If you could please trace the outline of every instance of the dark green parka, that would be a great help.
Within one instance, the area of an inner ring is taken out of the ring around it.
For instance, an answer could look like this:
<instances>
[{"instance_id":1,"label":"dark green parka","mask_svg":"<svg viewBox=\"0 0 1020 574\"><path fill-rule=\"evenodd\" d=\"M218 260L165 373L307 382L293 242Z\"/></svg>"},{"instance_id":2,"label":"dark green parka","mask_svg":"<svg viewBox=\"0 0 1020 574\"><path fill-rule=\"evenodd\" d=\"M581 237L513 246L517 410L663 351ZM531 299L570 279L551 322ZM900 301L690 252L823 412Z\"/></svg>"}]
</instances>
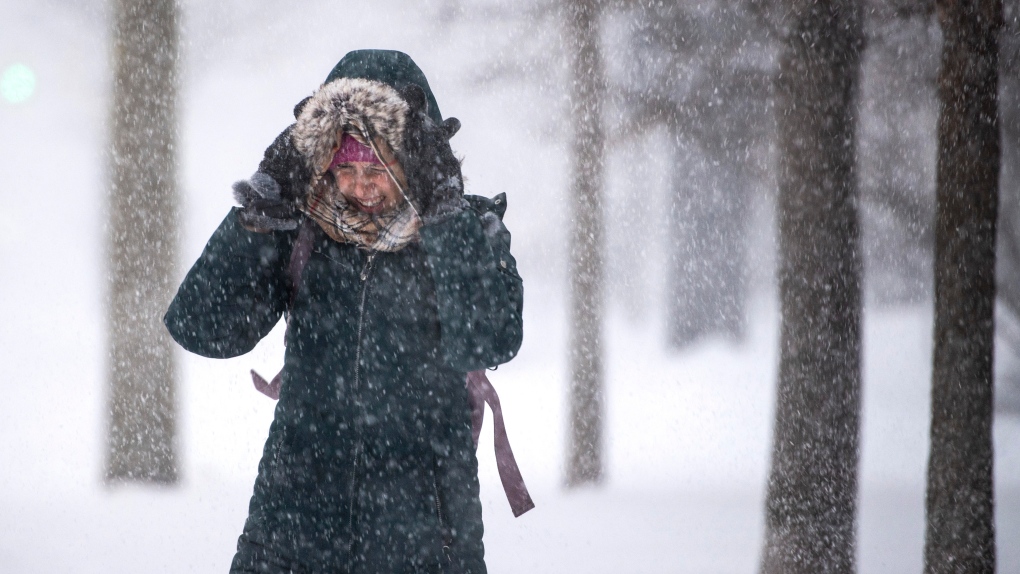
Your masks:
<instances>
[{"instance_id":1,"label":"dark green parka","mask_svg":"<svg viewBox=\"0 0 1020 574\"><path fill-rule=\"evenodd\" d=\"M335 242L315 225L314 246L295 294L287 270L297 231L250 232L239 224L235 210L228 214L185 279L164 320L171 334L187 351L222 359L248 353L276 324L289 306L290 315L280 397L261 461L246 522L230 572L346 572L377 573L444 572L484 573L481 509L464 373L507 362L521 345L522 284L509 249L509 234L501 223L506 198L492 200L469 196L469 207L451 218L420 228L420 240L394 252L370 252L354 244Z\"/></svg>"}]
</instances>

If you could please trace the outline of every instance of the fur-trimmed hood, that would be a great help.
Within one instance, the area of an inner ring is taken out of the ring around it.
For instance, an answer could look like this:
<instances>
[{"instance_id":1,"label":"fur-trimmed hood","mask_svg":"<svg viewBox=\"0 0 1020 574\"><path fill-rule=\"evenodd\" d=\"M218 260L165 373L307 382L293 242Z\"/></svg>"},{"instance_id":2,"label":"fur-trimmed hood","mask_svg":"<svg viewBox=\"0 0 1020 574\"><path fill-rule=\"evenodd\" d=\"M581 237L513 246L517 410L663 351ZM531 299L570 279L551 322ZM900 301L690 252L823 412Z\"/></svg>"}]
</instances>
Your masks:
<instances>
[{"instance_id":1,"label":"fur-trimmed hood","mask_svg":"<svg viewBox=\"0 0 1020 574\"><path fill-rule=\"evenodd\" d=\"M359 78L339 78L323 86L304 103L291 136L295 146L305 159L307 167L317 176L326 171L339 144L340 137L344 131L350 131L356 135L382 139L394 153L401 153L411 108L396 89L382 82Z\"/></svg>"},{"instance_id":2,"label":"fur-trimmed hood","mask_svg":"<svg viewBox=\"0 0 1020 574\"><path fill-rule=\"evenodd\" d=\"M394 51L367 50L348 53L334 68L323 85L311 96L299 104L295 111L297 120L290 130L290 149L303 160L308 184L294 196L305 213L309 201L334 195L330 189L334 184L327 171L343 135L346 131L371 148L385 167L416 219L437 217L462 208L463 182L459 160L452 151L448 140L459 130L460 122L455 118L442 118L433 94L423 73L406 54Z\"/></svg>"}]
</instances>

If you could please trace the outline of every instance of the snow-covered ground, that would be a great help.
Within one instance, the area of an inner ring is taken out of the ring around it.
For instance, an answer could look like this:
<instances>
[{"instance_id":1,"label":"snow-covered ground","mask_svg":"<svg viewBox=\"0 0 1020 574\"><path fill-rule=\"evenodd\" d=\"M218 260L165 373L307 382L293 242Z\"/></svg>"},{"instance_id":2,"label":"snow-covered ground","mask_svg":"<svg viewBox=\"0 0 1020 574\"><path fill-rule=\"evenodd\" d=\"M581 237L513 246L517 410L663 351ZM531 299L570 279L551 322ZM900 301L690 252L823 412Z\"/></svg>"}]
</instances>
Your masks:
<instances>
[{"instance_id":1,"label":"snow-covered ground","mask_svg":"<svg viewBox=\"0 0 1020 574\"><path fill-rule=\"evenodd\" d=\"M387 15L413 18L399 1L365 3L363 20L344 23L342 39L321 25L314 34L293 34L301 15L283 12L259 16L236 1L214 14L197 2L185 3L194 35L182 103L183 274L230 203L229 184L251 173L264 147L287 122L291 105L315 87L338 57L349 49L374 45L405 49L427 70L445 114L461 117L465 127L455 140L473 189L486 194L510 192L509 224L526 286L525 343L518 358L491 375L503 402L512 443L538 508L514 520L499 486L487 428L480 451L488 563L492 573L603 572L754 573L761 544L763 497L770 445L778 318L766 288L753 305L746 342L709 341L676 355L666 351L654 304L637 316L613 305L606 329L608 478L602 487L569 492L561 487L565 430L566 336L562 274L565 163L558 143L534 135L544 128L520 124L530 102L513 89L500 94L469 88L472 40L426 34L397 18L394 27L370 26ZM0 103L0 366L0 573L226 572L243 519L274 403L251 389L248 368L275 373L283 356L280 328L246 357L217 362L179 353L182 482L177 488L105 487L101 482L104 418L103 268L105 97L108 78L104 24L101 14L70 10L59 0L0 2L0 21L10 23L0 35L0 72L17 61L31 65L38 75L38 93L25 104ZM858 552L861 573L920 572L923 537L923 493L927 443L931 334L930 306L869 311L865 319L865 381ZM995 426L999 572L1020 574L1020 418L1000 415ZM228 30L222 40L210 31L213 20Z\"/></svg>"},{"instance_id":2,"label":"snow-covered ground","mask_svg":"<svg viewBox=\"0 0 1020 574\"><path fill-rule=\"evenodd\" d=\"M776 316L765 308L756 313L748 342L740 347L717 341L675 357L663 352L656 329L635 326L616 316L608 328L608 476L604 487L572 492L560 488L564 427L564 321L553 307L534 306L527 316L528 336L519 358L492 375L502 397L514 446L538 508L514 520L500 489L487 432L480 451L488 562L492 572L755 572L760 544L774 373ZM7 572L225 572L246 511L247 499L274 403L252 390L246 371L251 365L269 371L279 363L281 348L277 331L249 356L220 362L182 355L183 481L178 489L104 488L100 482L102 384L97 376L74 377L75 370L97 362L102 350L95 344L76 354L58 336L47 350L4 335L4 349L17 349L3 407L0 487L0 570ZM922 309L868 315L859 553L861 573L920 571L923 536L923 483L926 451L929 317ZM1020 480L1020 420L1001 417L996 426L999 572L1020 572ZM59 364L47 373L25 366L35 362ZM17 310L5 303L5 317Z\"/></svg>"}]
</instances>

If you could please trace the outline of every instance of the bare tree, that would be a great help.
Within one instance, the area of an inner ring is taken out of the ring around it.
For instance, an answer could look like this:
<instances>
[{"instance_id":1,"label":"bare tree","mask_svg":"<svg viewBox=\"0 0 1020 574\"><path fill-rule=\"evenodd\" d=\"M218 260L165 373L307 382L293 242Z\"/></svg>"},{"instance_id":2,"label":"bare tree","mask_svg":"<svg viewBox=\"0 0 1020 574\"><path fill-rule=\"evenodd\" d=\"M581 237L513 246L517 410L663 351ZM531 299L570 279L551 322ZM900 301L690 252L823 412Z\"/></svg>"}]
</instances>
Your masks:
<instances>
[{"instance_id":1,"label":"bare tree","mask_svg":"<svg viewBox=\"0 0 1020 574\"><path fill-rule=\"evenodd\" d=\"M935 316L931 423L926 500L925 573L994 573L995 557L992 428L992 405L996 232L1000 154L998 110L998 34L1003 22L1001 0L979 0L972 2L937 0L937 12L943 32L942 60L938 81L939 101L935 234Z\"/></svg>"},{"instance_id":2,"label":"bare tree","mask_svg":"<svg viewBox=\"0 0 1020 574\"><path fill-rule=\"evenodd\" d=\"M108 481L176 482L178 475L175 442L175 375L171 341L160 320L171 296L177 249L176 131L177 117L178 9L175 0L118 0L114 2L113 58L115 79L110 120L112 142L109 170L111 180L108 248L108 335L109 419L105 476Z\"/></svg>"},{"instance_id":3,"label":"bare tree","mask_svg":"<svg viewBox=\"0 0 1020 574\"><path fill-rule=\"evenodd\" d=\"M867 280L865 300L878 306L912 304L932 299L931 271L934 241L933 225L935 198L935 126L937 118L936 82L940 37L932 0L914 0L897 4L900 0L862 0L867 15L864 22L867 45L862 64L861 95L858 130L858 158L862 244Z\"/></svg>"},{"instance_id":4,"label":"bare tree","mask_svg":"<svg viewBox=\"0 0 1020 574\"><path fill-rule=\"evenodd\" d=\"M860 363L861 275L857 205L856 156L856 109L862 41L861 12L856 0L791 1L783 7L789 14L781 32L780 68L775 87L779 156L779 187L778 208L780 243L779 279L782 314L780 363L771 467L767 487L765 540L761 568L763 574L852 573L855 568L855 527L860 415Z\"/></svg>"},{"instance_id":5,"label":"bare tree","mask_svg":"<svg viewBox=\"0 0 1020 574\"><path fill-rule=\"evenodd\" d=\"M672 166L671 255L668 285L667 316L668 342L674 348L680 349L707 336L720 333L740 341L746 331L747 277L747 233L753 184L757 175L751 167L752 147L767 140L775 128L767 120L771 98L772 52L763 27L743 0L718 1L709 12L689 4L687 20L694 20L694 32L677 34L694 45L691 61L697 72L689 76L688 88L667 123L673 139L675 159ZM703 166L704 178L695 179L690 171L691 146ZM683 146L685 139L695 145Z\"/></svg>"},{"instance_id":6,"label":"bare tree","mask_svg":"<svg viewBox=\"0 0 1020 574\"><path fill-rule=\"evenodd\" d=\"M603 380L601 331L603 308L603 245L602 199L604 182L605 138L602 117L604 86L604 65L600 47L600 21L601 7L599 0L565 0L566 41L570 56L572 88L570 103L572 130L571 155L571 175L572 224L570 262L571 324L570 343L570 430L566 477L567 486L574 486L600 482L603 473L602 444Z\"/></svg>"},{"instance_id":7,"label":"bare tree","mask_svg":"<svg viewBox=\"0 0 1020 574\"><path fill-rule=\"evenodd\" d=\"M739 340L745 331L747 291L747 227L753 182L761 177L751 168L753 148L766 143L775 131L768 114L774 58L766 27L747 0L728 0L707 4L624 2L629 36L624 71L614 78L614 93L623 110L621 125L616 131L623 135L645 134L651 125L664 124L672 150L670 181L672 186L667 308L667 334L670 347L682 348L706 336L722 333Z\"/></svg>"}]
</instances>

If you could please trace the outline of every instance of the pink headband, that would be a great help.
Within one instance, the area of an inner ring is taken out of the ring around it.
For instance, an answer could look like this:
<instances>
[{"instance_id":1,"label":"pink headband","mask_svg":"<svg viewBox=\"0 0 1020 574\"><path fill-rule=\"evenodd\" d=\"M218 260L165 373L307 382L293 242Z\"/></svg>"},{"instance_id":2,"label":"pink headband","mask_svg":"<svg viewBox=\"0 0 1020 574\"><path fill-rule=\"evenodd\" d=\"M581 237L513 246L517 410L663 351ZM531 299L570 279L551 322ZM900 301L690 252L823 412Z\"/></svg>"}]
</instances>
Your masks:
<instances>
[{"instance_id":1,"label":"pink headband","mask_svg":"<svg viewBox=\"0 0 1020 574\"><path fill-rule=\"evenodd\" d=\"M341 139L340 147L336 152L329 167L331 169L340 163L355 162L361 162L372 163L382 165L382 163L377 157L370 147L361 143L348 133L344 133Z\"/></svg>"}]
</instances>

